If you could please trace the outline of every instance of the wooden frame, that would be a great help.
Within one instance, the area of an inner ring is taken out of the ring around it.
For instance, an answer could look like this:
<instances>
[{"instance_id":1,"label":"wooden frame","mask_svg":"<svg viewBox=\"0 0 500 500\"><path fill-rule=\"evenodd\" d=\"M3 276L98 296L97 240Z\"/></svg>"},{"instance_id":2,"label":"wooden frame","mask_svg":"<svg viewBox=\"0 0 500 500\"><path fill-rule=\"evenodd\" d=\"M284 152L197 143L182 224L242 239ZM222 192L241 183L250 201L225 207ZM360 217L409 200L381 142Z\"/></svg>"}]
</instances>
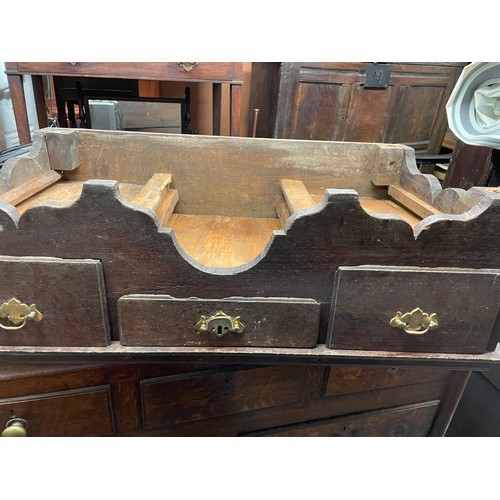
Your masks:
<instances>
[{"instance_id":1,"label":"wooden frame","mask_svg":"<svg viewBox=\"0 0 500 500\"><path fill-rule=\"evenodd\" d=\"M188 71L183 69L180 63L171 62L133 63L104 63L82 62L77 63L61 62L6 62L5 64L20 143L25 144L31 142L31 135L28 121L26 104L23 87L23 74L32 75L38 120L43 129L47 119L43 97L43 90L42 75L80 76L135 79L142 80L176 81L191 82L208 82L213 84L213 135L220 135L222 84L230 84L230 135L235 136L240 135L240 123L243 76L243 63L197 63L193 69Z\"/></svg>"},{"instance_id":2,"label":"wooden frame","mask_svg":"<svg viewBox=\"0 0 500 500\"><path fill-rule=\"evenodd\" d=\"M495 189L443 190L434 177L421 174L416 167L413 149L403 146L354 143L327 143L241 138L222 138L82 130L47 129L37 133L32 151L27 157L11 160L0 176L0 200L7 202L0 213L4 230L0 238L0 250L7 255L25 255L28 247L31 255L52 255L63 258L94 253L104 262L113 341L118 342L116 301L126 289L139 293L171 294L181 285L185 296L199 295L202 288L208 299L241 294L292 297L297 293L320 302L320 344L325 342L332 289L332 271L340 262L355 265L389 262L402 265L500 268L496 258L496 219L500 204L500 195ZM286 350L268 351L270 359L305 360L310 355L320 363L329 363L377 360L389 364L447 364L463 367L483 366L497 361L496 336L491 338L491 354L465 355L452 353L428 357L413 353L327 352L316 347L307 354ZM134 351L115 343L109 349L110 356L125 359L133 351L140 359L201 354L194 351L173 349ZM219 221L216 251L206 253L210 245L189 244L189 238L207 224L207 217ZM42 357L106 356L106 350L41 350ZM20 245L26 227L36 227L36 242ZM264 237L252 253L240 253L258 233ZM202 223L188 228L183 238L180 221L183 216ZM7 357L28 354L24 347L1 349ZM203 355L225 359L225 353L214 346ZM114 276L112 263L119 254L124 267ZM240 357L262 355L261 350L239 350ZM236 162L240 165L238 177L224 177ZM263 232L261 223L272 218L274 226ZM226 265L215 265L214 257L222 253ZM167 262L177 270L173 276L165 267ZM113 243L100 248L99 237ZM103 212L108 217L97 225L93 220L99 220ZM219 244L222 237L229 237L224 247ZM241 231L231 241L238 223ZM81 242L92 241L92 250ZM141 263L148 254L147 268ZM281 272L274 264L281 261ZM125 238L127 245L117 246Z\"/></svg>"}]
</instances>

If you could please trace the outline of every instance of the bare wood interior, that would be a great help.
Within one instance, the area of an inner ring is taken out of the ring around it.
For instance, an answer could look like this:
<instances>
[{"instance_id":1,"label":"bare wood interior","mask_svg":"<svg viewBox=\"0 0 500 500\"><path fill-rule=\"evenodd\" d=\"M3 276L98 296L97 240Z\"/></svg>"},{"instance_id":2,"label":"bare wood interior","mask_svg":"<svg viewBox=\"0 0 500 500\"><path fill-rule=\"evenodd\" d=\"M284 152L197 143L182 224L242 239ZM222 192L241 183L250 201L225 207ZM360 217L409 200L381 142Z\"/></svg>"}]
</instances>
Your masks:
<instances>
[{"instance_id":1,"label":"bare wood interior","mask_svg":"<svg viewBox=\"0 0 500 500\"><path fill-rule=\"evenodd\" d=\"M160 134L98 132L76 130L59 132L55 130L38 131L31 157L16 161L35 164L18 179L15 160L5 169L0 180L0 200L14 205L21 215L35 204L72 204L80 197L84 182L90 179L118 180L120 194L125 202L156 215L159 228L171 228L179 246L196 261L208 267L231 268L250 262L264 252L272 238L273 232L285 229L288 220L323 202L326 189L354 189L359 195L360 205L367 213L376 217L396 216L415 228L424 218L437 215L463 213L474 207L490 191L439 190L436 180L417 171L412 150L406 146L308 141L284 141L269 139L194 137ZM61 169L61 158L68 157L68 170L52 170L49 158L58 153L57 167Z\"/></svg>"}]
</instances>

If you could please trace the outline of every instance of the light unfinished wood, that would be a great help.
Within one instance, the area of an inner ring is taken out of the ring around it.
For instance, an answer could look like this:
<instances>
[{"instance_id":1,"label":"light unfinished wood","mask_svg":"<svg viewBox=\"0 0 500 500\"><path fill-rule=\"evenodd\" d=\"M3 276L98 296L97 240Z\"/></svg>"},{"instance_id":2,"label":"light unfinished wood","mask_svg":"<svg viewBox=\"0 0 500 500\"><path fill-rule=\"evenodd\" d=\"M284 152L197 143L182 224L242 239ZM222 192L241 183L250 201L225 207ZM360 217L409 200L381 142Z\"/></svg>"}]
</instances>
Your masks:
<instances>
[{"instance_id":1,"label":"light unfinished wood","mask_svg":"<svg viewBox=\"0 0 500 500\"><path fill-rule=\"evenodd\" d=\"M371 182L373 171L393 170L393 156L404 158L405 147L392 145L394 155L378 155L379 145L340 142L294 141L284 143L278 139L260 139L240 137L223 137L195 136L184 134L158 134L141 132L97 131L78 129L75 133L78 137L81 164L78 168L66 174L68 180L104 179L136 184L145 184L154 173L171 173L179 193L178 212L187 214L271 218L276 216L275 199L280 193L279 179L302 179L310 192L323 192L327 189L355 189L361 196L384 197L385 191ZM121 144L119 148L114 147L118 138ZM48 134L58 133L51 130Z\"/></svg>"},{"instance_id":2,"label":"light unfinished wood","mask_svg":"<svg viewBox=\"0 0 500 500\"><path fill-rule=\"evenodd\" d=\"M282 227L284 227L286 222L290 216L291 215L290 211L286 202L283 198L279 198L276 202L276 212L279 220Z\"/></svg>"},{"instance_id":3,"label":"light unfinished wood","mask_svg":"<svg viewBox=\"0 0 500 500\"><path fill-rule=\"evenodd\" d=\"M387 193L395 200L419 216L423 218L433 215L441 214L442 212L414 194L398 186L390 185Z\"/></svg>"},{"instance_id":4,"label":"light unfinished wood","mask_svg":"<svg viewBox=\"0 0 500 500\"><path fill-rule=\"evenodd\" d=\"M365 197L360 199L360 204L365 211L371 214L390 214L399 216L413 226L420 222L421 218L406 210L404 208L390 200L383 200Z\"/></svg>"},{"instance_id":5,"label":"light unfinished wood","mask_svg":"<svg viewBox=\"0 0 500 500\"><path fill-rule=\"evenodd\" d=\"M289 209L291 213L297 212L311 207L315 205L314 199L312 198L304 184L301 180L284 179L280 179L280 186Z\"/></svg>"},{"instance_id":6,"label":"light unfinished wood","mask_svg":"<svg viewBox=\"0 0 500 500\"><path fill-rule=\"evenodd\" d=\"M137 196L130 200L133 203L139 205L155 210L161 201L165 191L172 182L172 176L167 173L155 173L141 189Z\"/></svg>"},{"instance_id":7,"label":"light unfinished wood","mask_svg":"<svg viewBox=\"0 0 500 500\"><path fill-rule=\"evenodd\" d=\"M160 220L160 225L165 226L173 212L179 199L178 190L168 189L172 181L172 174L164 173L156 173L138 190L132 184L120 185L120 190L123 196L134 204L147 208L156 212Z\"/></svg>"},{"instance_id":8,"label":"light unfinished wood","mask_svg":"<svg viewBox=\"0 0 500 500\"><path fill-rule=\"evenodd\" d=\"M16 205L17 210L22 214L29 208L36 203L41 202L53 202L70 203L75 201L80 197L83 186L83 182L75 181L61 181L48 187L35 195Z\"/></svg>"},{"instance_id":9,"label":"light unfinished wood","mask_svg":"<svg viewBox=\"0 0 500 500\"><path fill-rule=\"evenodd\" d=\"M169 220L173 213L177 203L178 203L179 199L178 191L173 189L165 190L165 193L155 210L160 220L161 226L166 226Z\"/></svg>"},{"instance_id":10,"label":"light unfinished wood","mask_svg":"<svg viewBox=\"0 0 500 500\"><path fill-rule=\"evenodd\" d=\"M0 195L0 200L16 205L37 193L41 191L45 188L57 182L62 176L53 170L49 170L41 175L27 181L11 190Z\"/></svg>"},{"instance_id":11,"label":"light unfinished wood","mask_svg":"<svg viewBox=\"0 0 500 500\"><path fill-rule=\"evenodd\" d=\"M171 180L171 176L159 174L144 186L127 183L119 183L119 189L121 194L125 200L145 207L155 211L160 220L160 224L164 226L167 222L172 214L176 204L179 198L177 190L160 188L161 186L166 187ZM35 193L30 197L18 203L13 203L21 214L36 203L42 202L47 203L65 204L74 202L80 198L83 188L84 182L80 181L59 181L44 189Z\"/></svg>"},{"instance_id":12,"label":"light unfinished wood","mask_svg":"<svg viewBox=\"0 0 500 500\"><path fill-rule=\"evenodd\" d=\"M367 197L360 197L359 200L362 208L369 214L378 214L382 215L386 214L391 215L395 215L401 217L413 227L420 222L421 218L391 200L378 199ZM323 199L325 195L313 194L312 197L316 204L320 203Z\"/></svg>"},{"instance_id":13,"label":"light unfinished wood","mask_svg":"<svg viewBox=\"0 0 500 500\"><path fill-rule=\"evenodd\" d=\"M144 186L143 185L124 183L119 183L119 190L121 194L126 200L131 201L135 199L137 197Z\"/></svg>"},{"instance_id":14,"label":"light unfinished wood","mask_svg":"<svg viewBox=\"0 0 500 500\"><path fill-rule=\"evenodd\" d=\"M328 189L354 189L361 198L387 199L387 183L412 194L432 208L426 212L418 211L417 216L426 217L430 213L459 215L469 210L476 197L472 199L463 190L443 189L435 176L422 174L416 166L414 153L410 148L396 145L323 141L293 141L286 144L279 140L229 137L177 136L134 132L120 133L115 131L103 132L84 130L61 131L54 129L37 130L37 144L30 158L20 158L16 167L4 168L0 180L0 191L6 191L16 185L20 168L30 171L29 177L39 175L41 168L73 168L65 171L65 179L84 181L91 179L117 180L121 183L143 185L156 173L170 173L175 180L175 188L179 190L178 212L188 214L272 218L276 216L276 197L281 195L279 179L301 179L310 193L323 193ZM43 141L56 152L57 162L49 160ZM65 164L68 157L74 158L70 166ZM120 148L113 146L119 138Z\"/></svg>"},{"instance_id":15,"label":"light unfinished wood","mask_svg":"<svg viewBox=\"0 0 500 500\"><path fill-rule=\"evenodd\" d=\"M167 225L173 229L176 240L185 252L196 261L205 266L209 267L230 268L245 264L253 260L264 250L270 239L273 231L281 227L278 219L213 216L186 215L177 213L172 215Z\"/></svg>"}]
</instances>

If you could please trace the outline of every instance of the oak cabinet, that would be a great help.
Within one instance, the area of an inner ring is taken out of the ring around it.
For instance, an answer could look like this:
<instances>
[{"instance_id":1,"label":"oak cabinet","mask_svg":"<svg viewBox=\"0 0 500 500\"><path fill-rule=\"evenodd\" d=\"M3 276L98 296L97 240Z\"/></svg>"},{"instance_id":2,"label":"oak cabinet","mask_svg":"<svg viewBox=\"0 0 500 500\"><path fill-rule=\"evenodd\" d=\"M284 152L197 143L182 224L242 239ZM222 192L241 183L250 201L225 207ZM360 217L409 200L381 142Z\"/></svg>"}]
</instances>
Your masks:
<instances>
[{"instance_id":1,"label":"oak cabinet","mask_svg":"<svg viewBox=\"0 0 500 500\"><path fill-rule=\"evenodd\" d=\"M118 435L237 436L260 435L444 435L471 371L499 364L498 218L500 213L500 191L493 188L443 189L435 177L422 174L416 167L414 152L409 146L371 143L200 136L74 129L36 130L30 154L7 161L0 172L0 417L9 428L17 418L28 423L28 435Z\"/></svg>"},{"instance_id":2,"label":"oak cabinet","mask_svg":"<svg viewBox=\"0 0 500 500\"><path fill-rule=\"evenodd\" d=\"M412 436L443 435L460 393L456 388L464 386L469 373L437 369L332 368L312 366L276 366L200 364L139 364L87 363L68 366L54 365L5 364L0 367L0 432L13 420L22 419L27 437L48 436L84 437L93 436L308 436Z\"/></svg>"},{"instance_id":3,"label":"oak cabinet","mask_svg":"<svg viewBox=\"0 0 500 500\"><path fill-rule=\"evenodd\" d=\"M259 109L255 136L293 139L401 143L411 146L418 152L433 154L439 153L447 128L445 105L465 63L386 63L390 76L386 87L378 88L366 86L366 78L370 63L340 62L284 62L280 63L252 63L250 99L250 117L255 109ZM249 135L253 133L254 122L250 118Z\"/></svg>"}]
</instances>

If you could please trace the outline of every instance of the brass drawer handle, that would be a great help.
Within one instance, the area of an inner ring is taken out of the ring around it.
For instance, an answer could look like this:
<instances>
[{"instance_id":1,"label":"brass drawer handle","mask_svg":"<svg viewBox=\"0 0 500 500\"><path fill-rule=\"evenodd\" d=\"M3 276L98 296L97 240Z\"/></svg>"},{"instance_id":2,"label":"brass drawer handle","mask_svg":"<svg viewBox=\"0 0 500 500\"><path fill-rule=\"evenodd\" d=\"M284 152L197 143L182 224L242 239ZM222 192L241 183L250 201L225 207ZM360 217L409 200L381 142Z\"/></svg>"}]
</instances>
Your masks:
<instances>
[{"instance_id":1,"label":"brass drawer handle","mask_svg":"<svg viewBox=\"0 0 500 500\"><path fill-rule=\"evenodd\" d=\"M193 69L198 65L198 62L179 62L177 63L184 71L189 72Z\"/></svg>"},{"instance_id":2,"label":"brass drawer handle","mask_svg":"<svg viewBox=\"0 0 500 500\"><path fill-rule=\"evenodd\" d=\"M228 333L242 333L244 330L244 325L240 322L239 317L233 318L227 315L224 312L220 311L209 317L202 316L194 328L200 333L212 333L218 337L221 337Z\"/></svg>"},{"instance_id":3,"label":"brass drawer handle","mask_svg":"<svg viewBox=\"0 0 500 500\"><path fill-rule=\"evenodd\" d=\"M1 435L3 437L26 437L27 433L27 421L23 419L15 417L9 420L6 424L6 426Z\"/></svg>"},{"instance_id":4,"label":"brass drawer handle","mask_svg":"<svg viewBox=\"0 0 500 500\"><path fill-rule=\"evenodd\" d=\"M38 311L35 304L29 306L20 302L17 298L12 298L8 301L0 305L0 318L6 318L16 326L3 325L0 321L0 328L7 330L18 330L24 327L28 320L40 321L43 317L42 313Z\"/></svg>"},{"instance_id":5,"label":"brass drawer handle","mask_svg":"<svg viewBox=\"0 0 500 500\"><path fill-rule=\"evenodd\" d=\"M429 314L422 311L421 309L417 307L410 312L403 314L398 311L396 315L390 321L390 326L393 327L403 329L405 333L420 335L424 334L430 330L434 330L438 327L438 323L436 313Z\"/></svg>"}]
</instances>

